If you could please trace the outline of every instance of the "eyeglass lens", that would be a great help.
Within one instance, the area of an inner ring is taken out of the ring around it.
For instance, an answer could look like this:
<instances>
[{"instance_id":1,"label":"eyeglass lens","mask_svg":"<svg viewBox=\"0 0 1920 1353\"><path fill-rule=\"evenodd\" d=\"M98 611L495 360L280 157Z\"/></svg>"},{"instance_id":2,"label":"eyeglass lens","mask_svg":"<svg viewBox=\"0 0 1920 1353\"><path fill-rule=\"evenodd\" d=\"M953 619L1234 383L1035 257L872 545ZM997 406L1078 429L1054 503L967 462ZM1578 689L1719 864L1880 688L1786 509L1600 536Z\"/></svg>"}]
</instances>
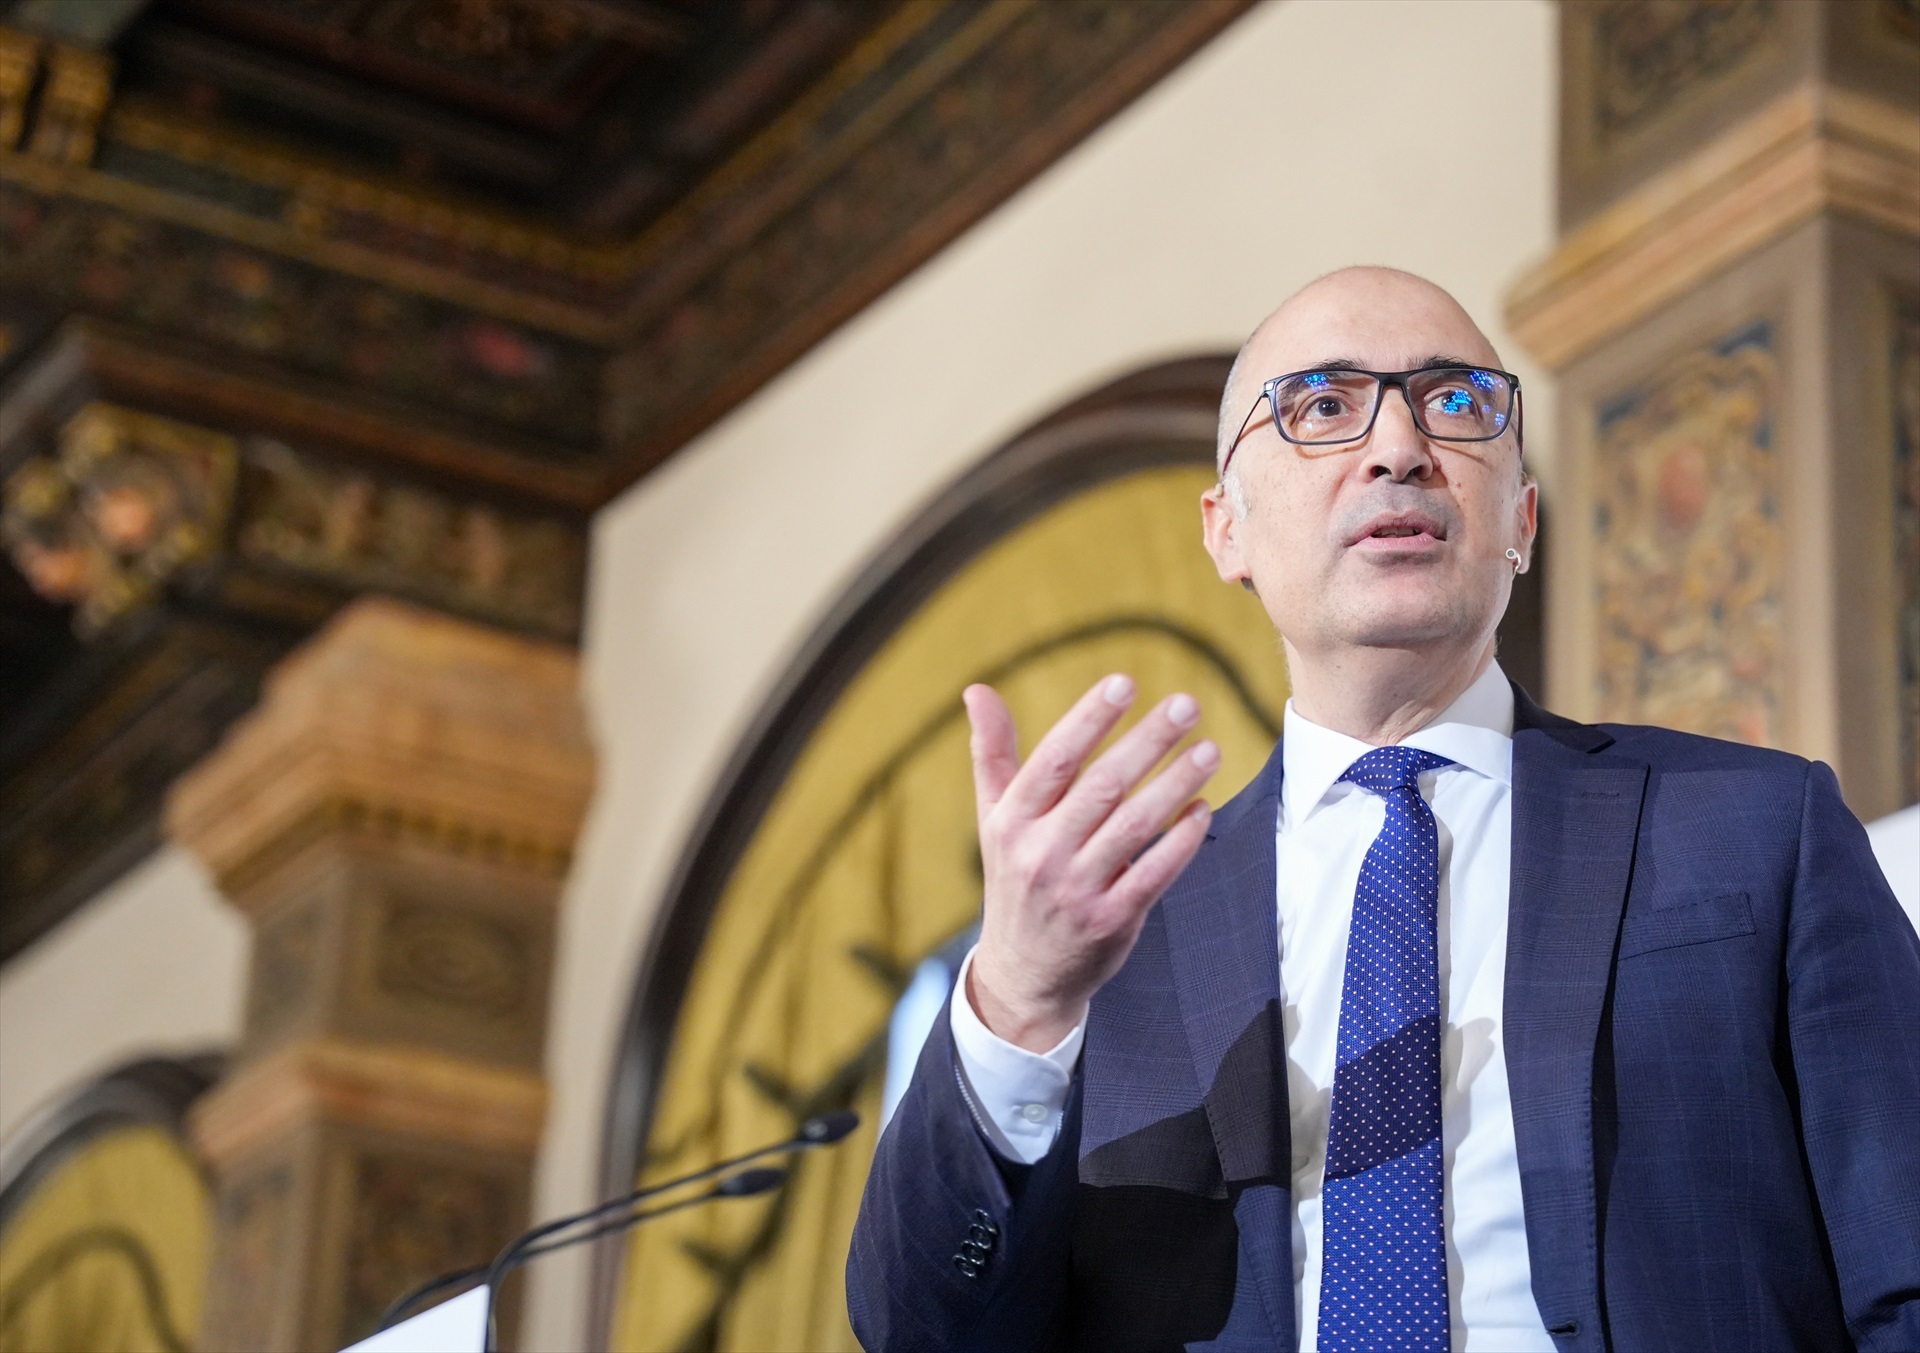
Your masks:
<instances>
[{"instance_id":1,"label":"eyeglass lens","mask_svg":"<svg viewBox=\"0 0 1920 1353\"><path fill-rule=\"evenodd\" d=\"M1511 384L1501 373L1471 368L1435 368L1408 375L1405 392L1416 424L1425 435L1442 440L1485 440L1499 435L1506 427L1513 399ZM1317 371L1297 374L1276 384L1271 393L1276 424L1290 441L1307 444L1354 440L1366 433L1381 395L1381 381L1364 372Z\"/></svg>"}]
</instances>

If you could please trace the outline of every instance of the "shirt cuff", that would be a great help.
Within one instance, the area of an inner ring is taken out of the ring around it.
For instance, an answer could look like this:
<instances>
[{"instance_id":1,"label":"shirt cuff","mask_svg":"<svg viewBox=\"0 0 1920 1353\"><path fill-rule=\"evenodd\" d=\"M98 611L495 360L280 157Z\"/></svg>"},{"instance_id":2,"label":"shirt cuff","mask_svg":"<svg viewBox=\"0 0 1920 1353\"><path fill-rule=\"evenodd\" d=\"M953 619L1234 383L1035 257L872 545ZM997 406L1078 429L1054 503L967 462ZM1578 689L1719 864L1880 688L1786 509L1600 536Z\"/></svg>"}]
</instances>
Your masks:
<instances>
[{"instance_id":1,"label":"shirt cuff","mask_svg":"<svg viewBox=\"0 0 1920 1353\"><path fill-rule=\"evenodd\" d=\"M966 993L974 952L970 950L958 973L950 1006L950 1020L962 1081L979 1124L990 1145L1006 1159L1032 1165L1048 1153L1058 1133L1074 1069L1084 1041L1085 1017L1052 1050L1040 1055L1005 1041L984 1026Z\"/></svg>"}]
</instances>

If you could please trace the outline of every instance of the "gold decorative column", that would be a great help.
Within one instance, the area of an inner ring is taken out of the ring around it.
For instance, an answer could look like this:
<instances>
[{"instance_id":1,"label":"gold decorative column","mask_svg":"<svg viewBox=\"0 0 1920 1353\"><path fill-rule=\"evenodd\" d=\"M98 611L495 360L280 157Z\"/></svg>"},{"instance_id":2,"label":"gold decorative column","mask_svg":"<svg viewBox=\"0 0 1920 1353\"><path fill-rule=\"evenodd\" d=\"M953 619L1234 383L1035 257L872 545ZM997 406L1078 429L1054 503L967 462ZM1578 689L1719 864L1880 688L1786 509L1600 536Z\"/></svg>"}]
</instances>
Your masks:
<instances>
[{"instance_id":1,"label":"gold decorative column","mask_svg":"<svg viewBox=\"0 0 1920 1353\"><path fill-rule=\"evenodd\" d=\"M171 792L169 833L203 860L255 930L248 1007L237 1067L196 1112L195 1137L217 1176L217 1240L202 1344L211 1349L327 1350L366 1335L388 1301L427 1275L483 1260L526 1222L530 1173L546 1106L541 1066L557 900L590 789L592 765L577 698L577 662L573 651L377 598L354 603L271 674L260 706Z\"/></svg>"},{"instance_id":2,"label":"gold decorative column","mask_svg":"<svg viewBox=\"0 0 1920 1353\"><path fill-rule=\"evenodd\" d=\"M1509 295L1508 323L1528 349L1561 377L1548 604L1548 690L1555 707L1582 718L1655 723L1789 749L1834 763L1854 809L1868 819L1920 797L1920 11L1911 0L1564 0L1561 12L1560 246Z\"/></svg>"}]
</instances>

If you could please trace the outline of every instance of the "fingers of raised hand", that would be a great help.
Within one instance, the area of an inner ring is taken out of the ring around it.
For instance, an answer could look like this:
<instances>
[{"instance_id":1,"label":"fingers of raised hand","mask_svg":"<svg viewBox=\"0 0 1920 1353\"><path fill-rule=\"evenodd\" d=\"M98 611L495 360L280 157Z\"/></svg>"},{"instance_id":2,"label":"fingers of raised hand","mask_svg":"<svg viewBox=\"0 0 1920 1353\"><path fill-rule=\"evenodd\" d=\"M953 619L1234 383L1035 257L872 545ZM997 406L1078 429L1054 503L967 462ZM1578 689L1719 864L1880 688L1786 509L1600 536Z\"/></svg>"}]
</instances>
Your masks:
<instances>
[{"instance_id":1,"label":"fingers of raised hand","mask_svg":"<svg viewBox=\"0 0 1920 1353\"><path fill-rule=\"evenodd\" d=\"M1087 769L1062 799L1055 814L1057 829L1070 846L1079 847L1116 813L1137 784L1199 720L1199 706L1191 696L1178 693L1162 701ZM1170 802L1155 823L1156 827L1178 805Z\"/></svg>"},{"instance_id":2,"label":"fingers of raised hand","mask_svg":"<svg viewBox=\"0 0 1920 1353\"><path fill-rule=\"evenodd\" d=\"M1046 733L1008 785L999 802L1023 817L1037 817L1053 808L1079 772L1086 758L1118 721L1132 702L1135 686L1130 678L1114 674L1097 683Z\"/></svg>"},{"instance_id":3,"label":"fingers of raised hand","mask_svg":"<svg viewBox=\"0 0 1920 1353\"><path fill-rule=\"evenodd\" d=\"M1001 798L1019 769L1016 732L1011 713L1001 696L990 686L976 684L966 688L961 697L971 725L970 749L973 764L978 814L982 820Z\"/></svg>"},{"instance_id":4,"label":"fingers of raised hand","mask_svg":"<svg viewBox=\"0 0 1920 1353\"><path fill-rule=\"evenodd\" d=\"M1190 806L1158 841L1131 863L1115 882L1109 894L1113 902L1137 914L1143 914L1167 889L1191 860L1204 840L1211 818L1210 809L1203 801Z\"/></svg>"},{"instance_id":5,"label":"fingers of raised hand","mask_svg":"<svg viewBox=\"0 0 1920 1353\"><path fill-rule=\"evenodd\" d=\"M1080 849L1075 864L1076 872L1103 887L1111 883L1133 856L1192 798L1219 767L1221 756L1215 743L1203 740L1177 758L1132 797L1115 808Z\"/></svg>"}]
</instances>

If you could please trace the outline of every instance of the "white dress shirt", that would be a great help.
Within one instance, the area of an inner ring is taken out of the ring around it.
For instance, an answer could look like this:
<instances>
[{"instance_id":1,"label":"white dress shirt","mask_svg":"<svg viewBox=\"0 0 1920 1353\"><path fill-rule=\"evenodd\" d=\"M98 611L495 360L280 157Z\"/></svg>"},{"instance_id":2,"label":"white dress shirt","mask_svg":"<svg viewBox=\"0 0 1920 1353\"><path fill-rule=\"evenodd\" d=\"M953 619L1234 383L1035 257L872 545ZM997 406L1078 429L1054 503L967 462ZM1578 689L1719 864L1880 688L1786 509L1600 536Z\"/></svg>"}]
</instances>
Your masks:
<instances>
[{"instance_id":1,"label":"white dress shirt","mask_svg":"<svg viewBox=\"0 0 1920 1353\"><path fill-rule=\"evenodd\" d=\"M1495 663L1434 721L1401 741L1457 763L1420 777L1421 789L1437 820L1440 870L1437 927L1443 1024L1441 1081L1446 1235L1452 1347L1470 1353L1545 1353L1553 1347L1532 1297L1520 1182L1501 1030L1511 853L1513 690ZM1280 972L1292 1139L1294 1293L1301 1349L1315 1350L1323 1247L1321 1198L1348 930L1362 861L1384 822L1384 800L1339 778L1371 745L1308 722L1289 702L1285 710L1282 792L1276 827L1276 873ZM1078 1027L1046 1055L1030 1053L992 1035L965 998L950 1001L950 1018L961 1067L983 1132L1005 1157L1030 1163L1044 1155L1055 1137L1084 1032ZM955 987L965 992L970 954Z\"/></svg>"}]
</instances>

